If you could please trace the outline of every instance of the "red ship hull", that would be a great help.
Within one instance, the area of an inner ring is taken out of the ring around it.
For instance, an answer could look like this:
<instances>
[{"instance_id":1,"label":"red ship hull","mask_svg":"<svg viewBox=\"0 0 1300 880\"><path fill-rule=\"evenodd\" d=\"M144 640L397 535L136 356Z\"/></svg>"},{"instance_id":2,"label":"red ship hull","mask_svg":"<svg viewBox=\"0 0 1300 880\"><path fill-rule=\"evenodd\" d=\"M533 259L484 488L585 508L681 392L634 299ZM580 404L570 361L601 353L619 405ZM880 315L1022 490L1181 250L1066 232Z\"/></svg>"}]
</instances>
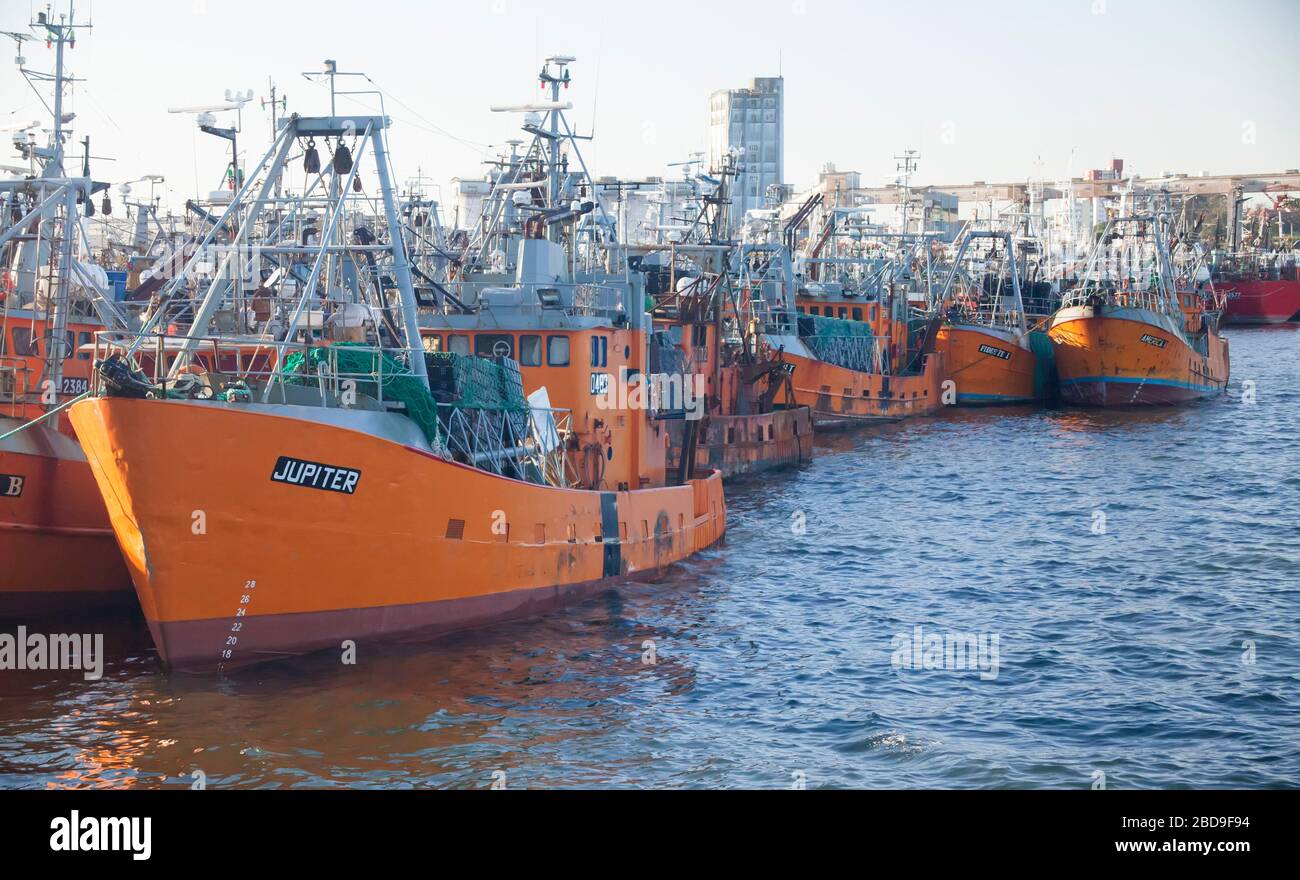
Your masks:
<instances>
[{"instance_id":1,"label":"red ship hull","mask_svg":"<svg viewBox=\"0 0 1300 880\"><path fill-rule=\"evenodd\" d=\"M1225 323L1242 325L1277 324L1297 320L1300 316L1300 280L1262 280L1258 279L1242 280L1225 280L1215 283L1226 295Z\"/></svg>"}]
</instances>

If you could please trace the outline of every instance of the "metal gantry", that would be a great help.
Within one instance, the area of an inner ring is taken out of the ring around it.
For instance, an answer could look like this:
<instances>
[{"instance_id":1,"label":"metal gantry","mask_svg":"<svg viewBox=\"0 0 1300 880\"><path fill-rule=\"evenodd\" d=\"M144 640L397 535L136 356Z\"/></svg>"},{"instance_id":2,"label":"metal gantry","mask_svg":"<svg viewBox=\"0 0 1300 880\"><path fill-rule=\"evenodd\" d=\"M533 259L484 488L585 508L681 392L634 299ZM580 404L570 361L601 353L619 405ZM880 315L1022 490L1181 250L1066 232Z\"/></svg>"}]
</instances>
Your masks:
<instances>
[{"instance_id":1,"label":"metal gantry","mask_svg":"<svg viewBox=\"0 0 1300 880\"><path fill-rule=\"evenodd\" d=\"M236 316L236 330L275 345L277 365L301 334L311 335L313 312L357 303L373 309L377 335L386 327L412 374L424 378L426 371L418 330L417 308L402 210L392 178L385 138L390 121L384 116L306 117L294 114L280 119L277 136L206 233L183 254L172 255L173 273L159 291L159 306L145 323L132 352L147 343L148 333L166 332L170 304L179 299L193 304L189 331L168 375L172 379L188 366L201 343L216 331L214 320L222 311ZM373 163L380 194L378 211L357 183L365 162ZM253 321L246 316L250 304L259 298L275 305L275 320ZM296 147L301 150L305 178L300 188L292 185L289 162ZM323 163L315 145L318 139L335 147ZM397 308L388 301L389 287L397 292Z\"/></svg>"}]
</instances>

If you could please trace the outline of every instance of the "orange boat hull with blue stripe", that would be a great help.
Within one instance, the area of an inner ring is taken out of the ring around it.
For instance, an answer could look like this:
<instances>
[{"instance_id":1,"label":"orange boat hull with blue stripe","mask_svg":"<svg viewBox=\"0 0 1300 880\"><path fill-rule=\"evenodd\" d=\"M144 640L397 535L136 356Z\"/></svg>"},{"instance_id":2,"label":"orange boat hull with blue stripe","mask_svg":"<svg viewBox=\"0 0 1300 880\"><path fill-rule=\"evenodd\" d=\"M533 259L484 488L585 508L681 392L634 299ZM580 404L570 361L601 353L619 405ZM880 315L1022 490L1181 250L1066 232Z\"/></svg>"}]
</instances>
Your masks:
<instances>
[{"instance_id":1,"label":"orange boat hull with blue stripe","mask_svg":"<svg viewBox=\"0 0 1300 880\"><path fill-rule=\"evenodd\" d=\"M1036 356L1009 331L973 324L948 324L940 328L937 334L937 349L945 354L948 378L954 383L958 405L988 405L1026 403L1035 400L1035 382Z\"/></svg>"},{"instance_id":2,"label":"orange boat hull with blue stripe","mask_svg":"<svg viewBox=\"0 0 1300 880\"><path fill-rule=\"evenodd\" d=\"M1078 306L1063 309L1054 317L1049 332L1056 358L1062 400L1070 403L1095 406L1169 405L1215 396L1224 392L1229 376L1228 342L1216 332L1203 333L1205 352L1198 351L1169 318L1144 309L1109 307Z\"/></svg>"}]
</instances>

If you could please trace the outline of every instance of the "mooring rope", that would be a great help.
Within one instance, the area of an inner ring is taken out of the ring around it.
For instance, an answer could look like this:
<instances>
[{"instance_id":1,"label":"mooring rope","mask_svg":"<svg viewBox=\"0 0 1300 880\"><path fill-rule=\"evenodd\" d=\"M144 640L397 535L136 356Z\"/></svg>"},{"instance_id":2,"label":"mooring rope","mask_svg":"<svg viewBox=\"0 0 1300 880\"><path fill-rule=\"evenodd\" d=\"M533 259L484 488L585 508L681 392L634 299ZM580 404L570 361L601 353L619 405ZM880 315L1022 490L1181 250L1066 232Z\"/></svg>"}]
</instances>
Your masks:
<instances>
[{"instance_id":1,"label":"mooring rope","mask_svg":"<svg viewBox=\"0 0 1300 880\"><path fill-rule=\"evenodd\" d=\"M85 398L90 396L91 392L87 391L32 420L27 422L12 430L0 435L0 443L12 436L49 418Z\"/></svg>"}]
</instances>

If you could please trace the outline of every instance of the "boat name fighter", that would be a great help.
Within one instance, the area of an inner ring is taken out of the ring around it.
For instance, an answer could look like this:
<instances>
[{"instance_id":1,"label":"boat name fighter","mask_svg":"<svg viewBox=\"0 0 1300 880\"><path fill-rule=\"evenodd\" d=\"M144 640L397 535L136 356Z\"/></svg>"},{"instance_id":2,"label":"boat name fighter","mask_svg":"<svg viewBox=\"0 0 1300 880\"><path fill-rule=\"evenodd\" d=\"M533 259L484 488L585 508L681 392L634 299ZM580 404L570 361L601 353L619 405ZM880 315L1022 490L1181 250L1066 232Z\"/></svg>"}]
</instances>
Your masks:
<instances>
[{"instance_id":1,"label":"boat name fighter","mask_svg":"<svg viewBox=\"0 0 1300 880\"><path fill-rule=\"evenodd\" d=\"M1167 343L1164 339L1147 334L1140 337L1142 342L1162 349L1166 347Z\"/></svg>"},{"instance_id":2,"label":"boat name fighter","mask_svg":"<svg viewBox=\"0 0 1300 880\"><path fill-rule=\"evenodd\" d=\"M281 456L277 461L271 476L272 481L322 490L338 492L351 495L355 493L361 474L358 470Z\"/></svg>"},{"instance_id":3,"label":"boat name fighter","mask_svg":"<svg viewBox=\"0 0 1300 880\"><path fill-rule=\"evenodd\" d=\"M0 498L16 498L21 496L24 488L25 480L23 476L16 475L0 474Z\"/></svg>"},{"instance_id":4,"label":"boat name fighter","mask_svg":"<svg viewBox=\"0 0 1300 880\"><path fill-rule=\"evenodd\" d=\"M981 344L978 350L983 354L995 357L1004 360L1011 360L1011 352L985 344Z\"/></svg>"}]
</instances>

